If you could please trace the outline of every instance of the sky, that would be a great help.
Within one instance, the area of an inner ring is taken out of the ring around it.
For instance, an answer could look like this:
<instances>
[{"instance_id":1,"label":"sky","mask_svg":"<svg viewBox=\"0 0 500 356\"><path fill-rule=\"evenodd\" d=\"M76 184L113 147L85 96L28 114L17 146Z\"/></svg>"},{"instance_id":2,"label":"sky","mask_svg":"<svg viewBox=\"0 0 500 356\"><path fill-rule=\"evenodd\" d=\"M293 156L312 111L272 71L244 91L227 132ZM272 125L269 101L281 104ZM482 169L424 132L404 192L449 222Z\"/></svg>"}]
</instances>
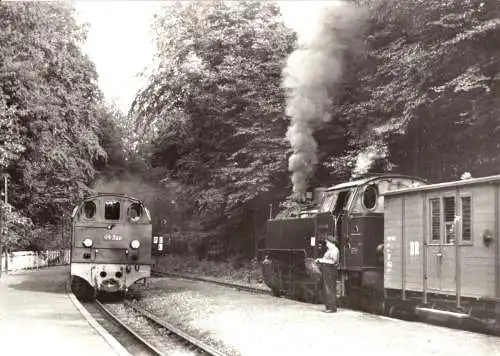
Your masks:
<instances>
[{"instance_id":1,"label":"sky","mask_svg":"<svg viewBox=\"0 0 500 356\"><path fill-rule=\"evenodd\" d=\"M83 47L84 52L88 55L95 64L99 77L99 84L108 102L113 102L126 114L136 94L146 83L146 78L137 77L144 69L151 68L155 51L154 36L151 27L154 15L166 1L121 1L109 0L105 1L91 0L79 0L74 2L77 22L90 24L87 41ZM295 24L304 22L304 14L311 10L312 5L326 2L318 1L279 1L278 3L286 13L284 19L289 25L295 21Z\"/></svg>"},{"instance_id":2,"label":"sky","mask_svg":"<svg viewBox=\"0 0 500 356\"><path fill-rule=\"evenodd\" d=\"M74 2L77 22L90 24L87 40L83 47L83 51L88 55L95 64L99 77L99 84L108 102L114 102L123 112L127 113L137 91L146 84L146 79L138 77L139 73L150 67L155 51L154 36L151 26L154 14L163 2L155 1L85 1L81 0Z\"/></svg>"}]
</instances>

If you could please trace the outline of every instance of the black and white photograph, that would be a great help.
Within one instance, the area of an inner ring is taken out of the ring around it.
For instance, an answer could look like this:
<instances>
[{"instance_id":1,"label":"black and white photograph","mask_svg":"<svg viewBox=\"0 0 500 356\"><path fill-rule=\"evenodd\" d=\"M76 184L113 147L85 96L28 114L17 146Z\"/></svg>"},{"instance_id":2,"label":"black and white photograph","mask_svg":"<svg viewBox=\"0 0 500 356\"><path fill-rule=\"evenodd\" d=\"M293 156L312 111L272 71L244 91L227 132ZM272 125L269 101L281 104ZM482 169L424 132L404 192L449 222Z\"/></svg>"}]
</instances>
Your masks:
<instances>
[{"instance_id":1,"label":"black and white photograph","mask_svg":"<svg viewBox=\"0 0 500 356\"><path fill-rule=\"evenodd\" d=\"M97 0L0 0L0 354L22 356L291 356L314 355L385 356L500 356L500 0Z\"/></svg>"}]
</instances>

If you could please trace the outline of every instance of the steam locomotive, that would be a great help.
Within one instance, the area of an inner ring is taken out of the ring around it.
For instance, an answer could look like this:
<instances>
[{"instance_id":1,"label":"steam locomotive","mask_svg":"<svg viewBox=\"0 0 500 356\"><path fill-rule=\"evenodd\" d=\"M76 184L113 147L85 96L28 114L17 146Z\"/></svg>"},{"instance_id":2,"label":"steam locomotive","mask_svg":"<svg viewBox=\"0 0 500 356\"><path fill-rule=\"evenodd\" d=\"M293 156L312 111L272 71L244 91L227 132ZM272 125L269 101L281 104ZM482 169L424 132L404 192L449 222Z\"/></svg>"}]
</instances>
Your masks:
<instances>
[{"instance_id":1,"label":"steam locomotive","mask_svg":"<svg viewBox=\"0 0 500 356\"><path fill-rule=\"evenodd\" d=\"M85 199L80 205L74 208L72 215L71 259L70 263L71 285L73 293L81 300L91 300L100 292L114 293L123 295L131 285L138 281L150 277L152 260L151 248L152 242L152 232L151 217L148 210L140 200L122 194L99 194Z\"/></svg>"},{"instance_id":2,"label":"steam locomotive","mask_svg":"<svg viewBox=\"0 0 500 356\"><path fill-rule=\"evenodd\" d=\"M442 322L463 327L468 326L498 333L500 325L500 175L436 184L431 184L418 177L389 174L381 174L341 184L319 191L322 196L316 210L307 212L298 217L268 219L265 247L260 250L260 259L265 282L277 296L282 294L309 302L321 302L321 276L313 261L324 253L326 234L338 235L340 255L338 290L340 303L345 306L377 313L414 319Z\"/></svg>"}]
</instances>

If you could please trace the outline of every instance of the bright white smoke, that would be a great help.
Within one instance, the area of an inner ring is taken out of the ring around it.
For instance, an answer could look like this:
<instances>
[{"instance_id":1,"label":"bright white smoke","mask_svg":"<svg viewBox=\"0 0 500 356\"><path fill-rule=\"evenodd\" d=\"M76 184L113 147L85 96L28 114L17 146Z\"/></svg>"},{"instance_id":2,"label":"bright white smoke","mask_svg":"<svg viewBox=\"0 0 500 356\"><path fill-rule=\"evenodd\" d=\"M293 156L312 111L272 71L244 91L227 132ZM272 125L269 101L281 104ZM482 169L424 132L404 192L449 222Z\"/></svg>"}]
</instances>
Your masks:
<instances>
[{"instance_id":1,"label":"bright white smoke","mask_svg":"<svg viewBox=\"0 0 500 356\"><path fill-rule=\"evenodd\" d=\"M317 163L317 144L313 137L313 131L322 124L331 120L330 113L332 102L332 91L341 78L343 55L357 32L363 14L352 2L342 1L324 1L308 2L288 2L280 3L282 13L285 24L297 33L298 41L298 48L289 56L286 67L283 71L283 86L287 91L287 104L286 113L291 122L286 135L294 152L289 160L288 170L292 172L293 191L295 196L299 198L304 197L307 187L308 180L311 176Z\"/></svg>"},{"instance_id":2,"label":"bright white smoke","mask_svg":"<svg viewBox=\"0 0 500 356\"><path fill-rule=\"evenodd\" d=\"M355 166L352 172L352 178L356 178L367 173L377 159L383 159L387 157L387 147L374 144L362 150L358 153L356 161Z\"/></svg>"}]
</instances>

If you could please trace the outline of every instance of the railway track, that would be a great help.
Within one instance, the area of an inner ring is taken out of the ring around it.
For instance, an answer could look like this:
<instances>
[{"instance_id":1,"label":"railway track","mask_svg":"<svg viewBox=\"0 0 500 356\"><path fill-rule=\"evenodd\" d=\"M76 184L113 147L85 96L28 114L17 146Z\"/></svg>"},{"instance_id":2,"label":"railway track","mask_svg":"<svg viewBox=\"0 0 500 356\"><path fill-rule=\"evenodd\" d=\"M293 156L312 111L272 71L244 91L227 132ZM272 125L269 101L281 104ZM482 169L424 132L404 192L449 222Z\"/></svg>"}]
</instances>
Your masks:
<instances>
[{"instance_id":1,"label":"railway track","mask_svg":"<svg viewBox=\"0 0 500 356\"><path fill-rule=\"evenodd\" d=\"M227 356L225 354L208 345L177 328L144 309L137 306L128 301L124 301L115 303L102 303L97 301L94 303L84 305L87 309L96 320L114 336L127 350L131 355L153 355L158 356L179 354L188 355Z\"/></svg>"},{"instance_id":2,"label":"railway track","mask_svg":"<svg viewBox=\"0 0 500 356\"><path fill-rule=\"evenodd\" d=\"M151 348L149 344L142 341L135 332L130 330L119 321L114 318L113 314L108 312L108 309L103 306L99 301L95 303L83 303L84 307L89 313L98 323L102 327L117 340L130 355L151 356L163 355L157 352L155 348Z\"/></svg>"},{"instance_id":3,"label":"railway track","mask_svg":"<svg viewBox=\"0 0 500 356\"><path fill-rule=\"evenodd\" d=\"M190 280L199 281L215 284L227 287L250 292L258 294L268 295L272 295L271 291L238 284L234 283L218 281L206 278L201 277L187 276L179 274L166 272L162 272L152 271L151 274L152 276L165 277L171 277L182 278Z\"/></svg>"}]
</instances>

